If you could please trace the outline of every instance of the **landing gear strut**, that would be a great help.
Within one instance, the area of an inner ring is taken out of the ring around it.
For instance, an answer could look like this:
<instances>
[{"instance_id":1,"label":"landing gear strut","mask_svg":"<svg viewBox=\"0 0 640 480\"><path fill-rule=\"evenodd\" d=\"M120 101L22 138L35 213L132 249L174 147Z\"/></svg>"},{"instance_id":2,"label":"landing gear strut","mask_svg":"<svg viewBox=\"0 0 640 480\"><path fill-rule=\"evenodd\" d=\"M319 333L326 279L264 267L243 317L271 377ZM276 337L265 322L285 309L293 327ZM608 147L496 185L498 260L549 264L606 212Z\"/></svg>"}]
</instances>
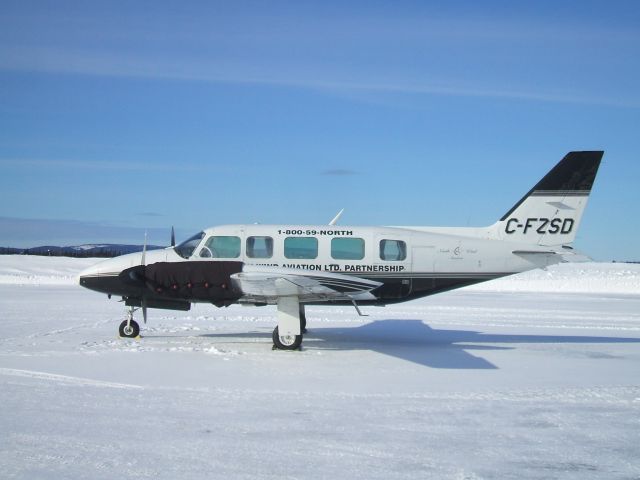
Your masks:
<instances>
[{"instance_id":1,"label":"landing gear strut","mask_svg":"<svg viewBox=\"0 0 640 480\"><path fill-rule=\"evenodd\" d=\"M307 329L306 327L307 323L304 304L299 304L300 327L300 330L302 334L306 334L307 333Z\"/></svg>"},{"instance_id":2,"label":"landing gear strut","mask_svg":"<svg viewBox=\"0 0 640 480\"><path fill-rule=\"evenodd\" d=\"M283 350L296 350L300 349L306 324L306 319L304 315L304 306L300 304L298 297L294 295L289 296L283 296L279 298L277 303L278 315L278 325L274 330L272 335L274 350L280 349Z\"/></svg>"},{"instance_id":3,"label":"landing gear strut","mask_svg":"<svg viewBox=\"0 0 640 480\"><path fill-rule=\"evenodd\" d=\"M133 319L133 314L135 309L132 305L127 311L127 319L122 322L119 327L119 333L120 337L131 338L135 338L139 336L140 328L138 323Z\"/></svg>"}]
</instances>

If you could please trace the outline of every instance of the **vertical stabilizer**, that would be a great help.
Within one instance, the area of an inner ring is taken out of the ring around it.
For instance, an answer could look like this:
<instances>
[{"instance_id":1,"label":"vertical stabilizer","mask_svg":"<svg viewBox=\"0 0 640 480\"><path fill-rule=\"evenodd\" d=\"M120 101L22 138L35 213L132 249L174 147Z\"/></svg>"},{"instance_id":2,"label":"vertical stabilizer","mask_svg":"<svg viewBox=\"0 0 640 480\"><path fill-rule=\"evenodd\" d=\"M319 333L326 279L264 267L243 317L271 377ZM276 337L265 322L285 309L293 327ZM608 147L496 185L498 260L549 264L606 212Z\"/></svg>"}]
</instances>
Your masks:
<instances>
[{"instance_id":1,"label":"vertical stabilizer","mask_svg":"<svg viewBox=\"0 0 640 480\"><path fill-rule=\"evenodd\" d=\"M543 246L557 246L571 244L574 240L603 155L603 151L581 151L568 153L563 159L494 225L498 237L505 240Z\"/></svg>"}]
</instances>

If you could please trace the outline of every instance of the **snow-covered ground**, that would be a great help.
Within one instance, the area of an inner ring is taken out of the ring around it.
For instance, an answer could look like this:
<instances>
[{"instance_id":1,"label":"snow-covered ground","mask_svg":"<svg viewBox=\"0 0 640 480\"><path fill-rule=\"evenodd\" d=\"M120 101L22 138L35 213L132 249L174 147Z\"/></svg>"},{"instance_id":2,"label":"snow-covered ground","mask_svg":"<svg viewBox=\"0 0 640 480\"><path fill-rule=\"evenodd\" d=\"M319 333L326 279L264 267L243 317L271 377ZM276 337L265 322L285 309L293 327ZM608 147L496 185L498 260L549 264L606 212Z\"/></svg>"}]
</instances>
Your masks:
<instances>
[{"instance_id":1,"label":"snow-covered ground","mask_svg":"<svg viewBox=\"0 0 640 480\"><path fill-rule=\"evenodd\" d=\"M351 308L313 307L308 312L310 330L301 352L272 352L270 335L276 319L273 308L197 306L189 312L150 311L150 322L140 340L117 339L116 330L125 313L122 304L74 285L76 273L96 260L0 255L0 478L360 478L365 479L424 478L640 479L640 266L623 264L583 264L559 266L395 306L364 309L371 316L359 318Z\"/></svg>"}]
</instances>

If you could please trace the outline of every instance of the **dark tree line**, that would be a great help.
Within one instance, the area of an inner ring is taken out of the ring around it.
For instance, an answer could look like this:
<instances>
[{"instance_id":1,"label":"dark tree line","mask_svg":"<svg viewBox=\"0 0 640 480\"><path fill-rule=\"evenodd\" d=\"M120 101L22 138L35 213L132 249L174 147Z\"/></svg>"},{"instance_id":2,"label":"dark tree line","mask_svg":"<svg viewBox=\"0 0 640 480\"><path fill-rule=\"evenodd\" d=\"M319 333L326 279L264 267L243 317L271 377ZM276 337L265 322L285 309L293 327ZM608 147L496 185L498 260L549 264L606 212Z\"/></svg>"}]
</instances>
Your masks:
<instances>
[{"instance_id":1,"label":"dark tree line","mask_svg":"<svg viewBox=\"0 0 640 480\"><path fill-rule=\"evenodd\" d=\"M87 247L82 247L72 246L68 247L46 246L27 248L0 247L0 255L30 255L85 258L110 258L130 253L139 252L143 250L143 245L126 245L111 244L107 245L103 245ZM147 247L148 250L160 249L165 247L152 245Z\"/></svg>"}]
</instances>

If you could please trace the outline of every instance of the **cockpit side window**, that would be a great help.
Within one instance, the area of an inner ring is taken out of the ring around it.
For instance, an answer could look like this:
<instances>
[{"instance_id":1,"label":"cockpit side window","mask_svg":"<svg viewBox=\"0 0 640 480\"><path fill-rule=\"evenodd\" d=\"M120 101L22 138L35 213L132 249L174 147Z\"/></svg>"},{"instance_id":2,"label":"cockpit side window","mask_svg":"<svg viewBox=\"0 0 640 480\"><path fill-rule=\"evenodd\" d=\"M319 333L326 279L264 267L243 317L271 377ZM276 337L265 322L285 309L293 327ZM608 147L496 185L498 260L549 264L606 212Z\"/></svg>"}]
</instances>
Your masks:
<instances>
[{"instance_id":1,"label":"cockpit side window","mask_svg":"<svg viewBox=\"0 0 640 480\"><path fill-rule=\"evenodd\" d=\"M196 247L198 246L205 234L204 232L199 232L198 234L194 235L183 242L174 248L174 251L183 258L187 259L192 255Z\"/></svg>"},{"instance_id":2,"label":"cockpit side window","mask_svg":"<svg viewBox=\"0 0 640 480\"><path fill-rule=\"evenodd\" d=\"M241 244L240 238L236 236L211 236L206 242L200 251L199 256L206 258L237 258L240 256Z\"/></svg>"}]
</instances>

